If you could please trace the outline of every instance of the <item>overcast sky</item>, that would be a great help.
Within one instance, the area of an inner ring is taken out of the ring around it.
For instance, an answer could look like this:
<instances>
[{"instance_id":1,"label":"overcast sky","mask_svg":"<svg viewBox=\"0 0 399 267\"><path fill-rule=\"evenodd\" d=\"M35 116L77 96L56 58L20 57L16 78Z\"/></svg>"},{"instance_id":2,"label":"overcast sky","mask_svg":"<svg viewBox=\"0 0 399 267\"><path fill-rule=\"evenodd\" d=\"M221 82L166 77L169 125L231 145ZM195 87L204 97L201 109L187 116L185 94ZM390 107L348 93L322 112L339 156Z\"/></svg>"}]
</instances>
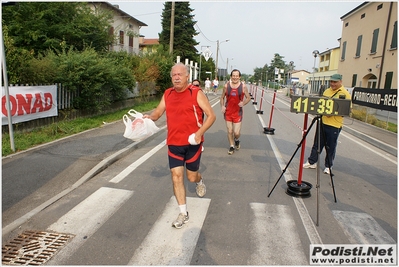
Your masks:
<instances>
[{"instance_id":1,"label":"overcast sky","mask_svg":"<svg viewBox=\"0 0 399 267\"><path fill-rule=\"evenodd\" d=\"M195 10L192 13L197 22L196 31L200 33L193 38L200 43L197 47L198 51L205 50L205 46L209 45L215 59L216 55L217 39L220 42L218 68L226 68L228 59L228 70L231 71L231 67L239 69L243 73L252 74L254 69L270 63L276 53L281 55L286 63L293 61L296 70L302 70L312 71L314 64L313 50L318 50L322 52L339 46L338 40L341 36L342 28L341 17L358 6L365 1L281 1L277 2L267 1L250 2L246 1L190 1L190 7ZM161 16L164 6L164 1L145 2L141 1L121 1L109 3L119 5L120 9L148 25L140 29L140 34L148 38L158 38L158 33L162 32L161 21Z\"/></svg>"}]
</instances>

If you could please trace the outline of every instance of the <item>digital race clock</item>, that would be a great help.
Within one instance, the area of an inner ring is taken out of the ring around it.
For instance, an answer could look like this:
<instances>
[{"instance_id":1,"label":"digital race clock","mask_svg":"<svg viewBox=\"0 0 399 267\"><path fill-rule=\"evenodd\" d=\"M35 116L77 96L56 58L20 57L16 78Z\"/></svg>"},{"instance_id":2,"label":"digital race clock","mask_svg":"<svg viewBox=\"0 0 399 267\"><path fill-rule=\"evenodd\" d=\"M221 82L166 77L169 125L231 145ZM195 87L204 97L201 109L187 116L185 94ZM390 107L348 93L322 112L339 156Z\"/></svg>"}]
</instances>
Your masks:
<instances>
[{"instance_id":1,"label":"digital race clock","mask_svg":"<svg viewBox=\"0 0 399 267\"><path fill-rule=\"evenodd\" d=\"M308 96L297 96L293 95L291 99L291 107L290 111L297 113L306 113L316 115L330 115L334 116L338 115L343 116L350 114L351 100L349 99L330 98L326 97Z\"/></svg>"}]
</instances>

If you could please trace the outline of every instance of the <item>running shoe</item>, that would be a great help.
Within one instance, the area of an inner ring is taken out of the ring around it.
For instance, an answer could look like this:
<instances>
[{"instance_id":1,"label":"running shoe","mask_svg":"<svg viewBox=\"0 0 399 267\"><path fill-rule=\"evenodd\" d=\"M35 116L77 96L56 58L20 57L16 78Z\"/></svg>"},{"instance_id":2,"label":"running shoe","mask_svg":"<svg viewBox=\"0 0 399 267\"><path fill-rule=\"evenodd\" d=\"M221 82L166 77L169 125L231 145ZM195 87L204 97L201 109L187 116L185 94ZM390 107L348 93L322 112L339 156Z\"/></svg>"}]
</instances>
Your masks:
<instances>
[{"instance_id":1,"label":"running shoe","mask_svg":"<svg viewBox=\"0 0 399 267\"><path fill-rule=\"evenodd\" d=\"M231 155L234 153L234 147L230 147L228 151L228 154Z\"/></svg>"},{"instance_id":2,"label":"running shoe","mask_svg":"<svg viewBox=\"0 0 399 267\"><path fill-rule=\"evenodd\" d=\"M177 218L172 224L172 227L174 227L178 229L182 228L183 224L187 223L189 220L189 216L188 211L186 216L184 213L180 213Z\"/></svg>"},{"instance_id":3,"label":"running shoe","mask_svg":"<svg viewBox=\"0 0 399 267\"><path fill-rule=\"evenodd\" d=\"M330 172L330 168L326 167L324 170L324 174L328 174L329 176Z\"/></svg>"},{"instance_id":4,"label":"running shoe","mask_svg":"<svg viewBox=\"0 0 399 267\"><path fill-rule=\"evenodd\" d=\"M201 178L202 182L203 183L197 183L196 186L196 193L198 196L199 197L203 198L202 197L206 194L206 187L204 183L203 178Z\"/></svg>"},{"instance_id":5,"label":"running shoe","mask_svg":"<svg viewBox=\"0 0 399 267\"><path fill-rule=\"evenodd\" d=\"M239 140L235 140L235 149L238 150L240 149L240 141Z\"/></svg>"}]
</instances>

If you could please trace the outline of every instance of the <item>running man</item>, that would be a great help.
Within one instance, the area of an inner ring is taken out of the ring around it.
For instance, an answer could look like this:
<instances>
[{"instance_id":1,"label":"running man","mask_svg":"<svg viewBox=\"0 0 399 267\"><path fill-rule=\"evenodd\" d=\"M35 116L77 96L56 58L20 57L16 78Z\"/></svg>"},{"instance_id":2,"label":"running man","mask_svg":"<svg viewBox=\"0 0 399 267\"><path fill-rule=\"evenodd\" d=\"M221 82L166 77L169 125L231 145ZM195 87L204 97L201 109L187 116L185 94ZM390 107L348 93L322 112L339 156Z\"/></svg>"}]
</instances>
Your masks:
<instances>
[{"instance_id":1,"label":"running man","mask_svg":"<svg viewBox=\"0 0 399 267\"><path fill-rule=\"evenodd\" d=\"M145 115L142 117L157 121L166 111L167 130L167 138L169 165L173 184L173 191L179 207L180 212L177 218L172 224L173 227L180 228L189 221L189 216L186 203L186 191L184 183L184 168L186 172L187 179L191 182L196 183L196 192L199 197L203 197L207 191L202 176L199 172L202 145L204 141L204 134L212 125L216 119L213 109L204 93L197 87L189 84L189 68L182 63L177 63L172 68L171 75L173 87L166 90L157 108L149 115ZM203 120L203 113L205 113L207 119Z\"/></svg>"},{"instance_id":2,"label":"running man","mask_svg":"<svg viewBox=\"0 0 399 267\"><path fill-rule=\"evenodd\" d=\"M221 111L224 115L226 123L228 140L230 145L228 152L229 155L233 154L235 150L240 150L240 142L239 140L241 128L241 124L243 116L243 108L251 99L247 88L245 84L240 81L241 73L239 70L235 69L231 73L231 80L224 85L222 94L220 100L221 107Z\"/></svg>"}]
</instances>

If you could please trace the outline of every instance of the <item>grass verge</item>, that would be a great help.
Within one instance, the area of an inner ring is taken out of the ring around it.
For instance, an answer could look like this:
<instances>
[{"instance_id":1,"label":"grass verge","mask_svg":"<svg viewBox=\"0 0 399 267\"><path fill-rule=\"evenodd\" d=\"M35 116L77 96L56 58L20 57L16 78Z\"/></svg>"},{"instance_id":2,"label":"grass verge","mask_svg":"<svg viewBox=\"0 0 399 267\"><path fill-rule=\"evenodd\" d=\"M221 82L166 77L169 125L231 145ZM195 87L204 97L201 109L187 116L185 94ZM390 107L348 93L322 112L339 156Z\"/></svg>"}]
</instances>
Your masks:
<instances>
[{"instance_id":1,"label":"grass verge","mask_svg":"<svg viewBox=\"0 0 399 267\"><path fill-rule=\"evenodd\" d=\"M352 109L352 113L351 117L366 123L371 124L377 127L385 129L392 132L397 133L397 124L396 124L389 122L388 123L384 121L378 119L374 116L369 114L367 115L366 111L363 109L355 110L357 109Z\"/></svg>"}]
</instances>

